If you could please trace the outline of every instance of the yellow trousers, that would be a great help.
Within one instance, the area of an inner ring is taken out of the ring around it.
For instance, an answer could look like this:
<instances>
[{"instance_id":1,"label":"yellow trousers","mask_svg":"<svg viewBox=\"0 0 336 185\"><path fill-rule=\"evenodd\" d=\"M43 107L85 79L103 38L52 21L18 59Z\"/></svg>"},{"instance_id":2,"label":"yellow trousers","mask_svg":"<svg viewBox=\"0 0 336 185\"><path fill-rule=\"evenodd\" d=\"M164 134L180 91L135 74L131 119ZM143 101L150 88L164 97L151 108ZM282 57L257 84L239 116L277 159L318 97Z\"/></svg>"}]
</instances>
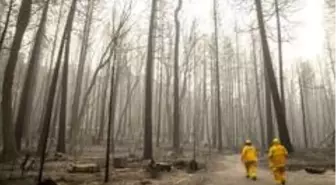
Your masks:
<instances>
[{"instance_id":1,"label":"yellow trousers","mask_svg":"<svg viewBox=\"0 0 336 185\"><path fill-rule=\"evenodd\" d=\"M282 166L280 167L273 167L272 169L274 177L275 180L277 184L282 184L286 182L285 169L286 168Z\"/></svg>"},{"instance_id":2,"label":"yellow trousers","mask_svg":"<svg viewBox=\"0 0 336 185\"><path fill-rule=\"evenodd\" d=\"M247 177L252 178L256 178L257 174L256 175L257 167L257 162L255 161L247 161L249 162L245 162L245 166Z\"/></svg>"}]
</instances>

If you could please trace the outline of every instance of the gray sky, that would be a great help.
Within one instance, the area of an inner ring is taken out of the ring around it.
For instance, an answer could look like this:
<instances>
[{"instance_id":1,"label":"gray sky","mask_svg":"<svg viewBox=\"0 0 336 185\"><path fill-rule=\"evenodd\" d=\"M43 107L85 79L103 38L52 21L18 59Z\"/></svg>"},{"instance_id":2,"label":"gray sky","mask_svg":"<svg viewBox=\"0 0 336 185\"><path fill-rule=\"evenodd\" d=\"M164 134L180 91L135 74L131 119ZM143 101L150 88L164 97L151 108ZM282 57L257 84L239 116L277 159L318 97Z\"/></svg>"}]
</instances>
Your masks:
<instances>
[{"instance_id":1,"label":"gray sky","mask_svg":"<svg viewBox=\"0 0 336 185\"><path fill-rule=\"evenodd\" d=\"M285 43L283 51L284 53L284 69L289 68L293 62L304 60L314 60L317 56L322 54L324 38L323 19L323 0L298 0L299 4L302 9L294 14L290 16L291 21L299 22L300 24L289 30L290 34L294 39L289 43ZM181 15L182 29L189 29L191 21L194 19L198 19L198 31L200 35L205 33L210 35L213 31L212 10L212 0L183 0L183 5ZM234 23L235 15L237 15L238 20L240 20L242 12L237 11L236 13L234 9L224 1L217 1L221 3L219 6L220 28L219 32L223 35L228 36L234 39ZM149 0L135 0L135 2L132 17L132 21L136 23L137 32L142 32L145 37L148 31L149 16L151 1ZM102 14L106 16L111 15L111 10L114 1L110 0L105 0L106 5ZM170 5L167 11L172 14L177 1L166 0ZM250 44L246 45L243 36L240 42L241 47L249 47ZM275 52L276 44L271 42L271 47ZM129 0L125 0L120 2L125 2ZM275 24L275 20L271 23Z\"/></svg>"}]
</instances>

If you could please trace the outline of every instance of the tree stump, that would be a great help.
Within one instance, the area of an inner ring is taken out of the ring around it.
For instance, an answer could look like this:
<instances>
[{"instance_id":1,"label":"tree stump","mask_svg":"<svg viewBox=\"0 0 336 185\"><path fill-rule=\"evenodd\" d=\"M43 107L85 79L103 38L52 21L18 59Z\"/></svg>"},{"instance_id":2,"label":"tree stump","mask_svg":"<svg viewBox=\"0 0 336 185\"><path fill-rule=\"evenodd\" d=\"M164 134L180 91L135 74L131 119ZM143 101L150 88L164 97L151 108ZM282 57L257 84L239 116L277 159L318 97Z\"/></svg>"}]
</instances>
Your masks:
<instances>
[{"instance_id":1,"label":"tree stump","mask_svg":"<svg viewBox=\"0 0 336 185\"><path fill-rule=\"evenodd\" d=\"M146 166L146 170L149 174L150 178L153 178L154 179L159 177L159 171L157 169L155 161L152 159L151 159Z\"/></svg>"},{"instance_id":2,"label":"tree stump","mask_svg":"<svg viewBox=\"0 0 336 185\"><path fill-rule=\"evenodd\" d=\"M125 168L126 167L126 163L127 163L125 158L119 157L115 157L114 159L113 157L113 162L114 168Z\"/></svg>"},{"instance_id":3,"label":"tree stump","mask_svg":"<svg viewBox=\"0 0 336 185\"><path fill-rule=\"evenodd\" d=\"M198 169L198 162L197 164L196 160L192 159L194 160L191 160L188 164L188 172L192 172L190 173L197 171Z\"/></svg>"}]
</instances>

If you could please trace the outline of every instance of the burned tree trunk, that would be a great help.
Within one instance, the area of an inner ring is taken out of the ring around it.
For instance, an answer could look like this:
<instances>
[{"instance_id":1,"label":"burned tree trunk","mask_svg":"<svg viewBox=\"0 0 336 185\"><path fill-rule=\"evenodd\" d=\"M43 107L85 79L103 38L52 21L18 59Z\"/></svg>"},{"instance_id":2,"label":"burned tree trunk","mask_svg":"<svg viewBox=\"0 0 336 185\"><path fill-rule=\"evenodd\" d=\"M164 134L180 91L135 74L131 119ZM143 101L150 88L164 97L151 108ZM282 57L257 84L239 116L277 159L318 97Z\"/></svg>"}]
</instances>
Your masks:
<instances>
[{"instance_id":1,"label":"burned tree trunk","mask_svg":"<svg viewBox=\"0 0 336 185\"><path fill-rule=\"evenodd\" d=\"M282 103L280 98L276 81L272 64L272 61L269 49L266 32L264 23L263 12L261 2L260 0L255 0L255 3L257 11L257 15L259 27L260 35L262 42L264 61L266 68L268 78L269 82L269 88L271 89L276 115L279 133L280 138L284 145L285 145L289 152L293 152L293 149L287 127L286 120Z\"/></svg>"},{"instance_id":2,"label":"burned tree trunk","mask_svg":"<svg viewBox=\"0 0 336 185\"><path fill-rule=\"evenodd\" d=\"M267 76L266 67L264 64L264 81L265 99L265 109L266 119L267 145L270 146L274 137L274 133L273 118L272 109L273 111L272 101L272 97L269 86L269 81Z\"/></svg>"},{"instance_id":3,"label":"burned tree trunk","mask_svg":"<svg viewBox=\"0 0 336 185\"><path fill-rule=\"evenodd\" d=\"M179 0L176 8L174 13L175 29L175 38L174 59L174 113L173 138L173 146L174 150L178 153L180 150L180 115L179 94L179 50L180 30L180 24L179 20L178 15L182 7L182 0Z\"/></svg>"},{"instance_id":4,"label":"burned tree trunk","mask_svg":"<svg viewBox=\"0 0 336 185\"><path fill-rule=\"evenodd\" d=\"M41 52L41 48L47 19L47 15L49 7L49 0L45 4L45 5L39 25L39 27L36 33L34 45L32 51L31 57L29 61L27 72L24 84L23 90L22 90L20 103L15 128L15 132L17 148L19 151L21 148L21 142L24 130L28 124L30 120L30 116L32 112L33 97L33 93L35 88L37 68L38 68L39 57Z\"/></svg>"},{"instance_id":5,"label":"burned tree trunk","mask_svg":"<svg viewBox=\"0 0 336 185\"><path fill-rule=\"evenodd\" d=\"M98 138L97 143L100 144L103 139L104 132L105 126L105 115L106 109L105 111L106 104L104 100L105 99L107 94L108 89L106 87L105 89L103 88L108 86L108 77L111 75L110 72L111 65L110 64L107 70L106 77L106 78L103 84L104 84L102 90L103 90L103 94L101 98L103 99L102 103L101 101L101 107L100 124L98 134Z\"/></svg>"},{"instance_id":6,"label":"burned tree trunk","mask_svg":"<svg viewBox=\"0 0 336 185\"><path fill-rule=\"evenodd\" d=\"M150 20L149 31L148 39L147 54L147 60L145 84L145 104L144 109L145 107L144 124L144 143L143 158L146 159L151 159L153 155L152 140L152 97L153 71L154 53L153 49L154 39L153 40L154 32L154 23L156 8L157 0L152 0L152 4Z\"/></svg>"},{"instance_id":7,"label":"burned tree trunk","mask_svg":"<svg viewBox=\"0 0 336 185\"><path fill-rule=\"evenodd\" d=\"M68 35L65 51L64 62L63 66L62 85L61 101L61 105L59 123L59 127L57 147L57 152L64 153L66 152L65 142L66 134L65 136L66 131L67 105L67 91L68 73L69 57L70 49L71 35L72 23L69 29L70 29Z\"/></svg>"},{"instance_id":8,"label":"burned tree trunk","mask_svg":"<svg viewBox=\"0 0 336 185\"><path fill-rule=\"evenodd\" d=\"M21 2L22 3L20 8L16 26L16 29L10 54L4 73L4 78L2 86L2 100L1 104L3 124L2 123L3 141L3 145L2 156L1 156L3 160L14 159L17 155L16 141L15 139L13 118L14 112L12 108L12 91L14 76L15 69L18 59L19 52L23 38L25 32L29 22L30 18L30 13L32 4L32 0L26 0Z\"/></svg>"},{"instance_id":9,"label":"burned tree trunk","mask_svg":"<svg viewBox=\"0 0 336 185\"><path fill-rule=\"evenodd\" d=\"M113 63L111 77L110 97L109 112L109 118L107 132L107 136L106 155L105 170L105 174L104 181L105 183L109 181L109 167L110 155L111 137L113 141L113 135L114 129L111 127L115 126L112 124L114 120L114 115L113 117L114 112L113 108L115 107L114 104L116 102L113 102L114 98L114 92L115 92L114 88L115 84L114 85L115 67L115 63Z\"/></svg>"},{"instance_id":10,"label":"burned tree trunk","mask_svg":"<svg viewBox=\"0 0 336 185\"><path fill-rule=\"evenodd\" d=\"M283 61L282 40L281 27L280 16L278 0L275 0L275 11L276 15L277 33L277 37L278 41L277 42L278 46L278 50L279 66L279 71L280 87L281 97L283 105L284 111L286 114L285 105L285 96L284 91L283 74Z\"/></svg>"},{"instance_id":11,"label":"burned tree trunk","mask_svg":"<svg viewBox=\"0 0 336 185\"><path fill-rule=\"evenodd\" d=\"M158 97L159 95L158 104L158 123L157 128L156 143L156 147L159 147L160 145L161 129L161 122L162 120L161 115L162 109L161 111L162 105L162 75L163 77L162 72L162 63L160 66L160 73L159 82L160 80L159 88ZM164 54L162 50L161 55L162 59L163 57L162 55ZM163 46L164 45L160 46L163 47Z\"/></svg>"},{"instance_id":12,"label":"burned tree trunk","mask_svg":"<svg viewBox=\"0 0 336 185\"><path fill-rule=\"evenodd\" d=\"M76 4L77 0L73 0L71 5L66 24L64 30L61 42L60 47L57 58L57 60L49 90L48 98L46 106L46 110L45 114L43 118L43 126L38 145L38 149L37 153L41 155L40 166L39 175L38 179L40 183L42 178L43 172L45 158L45 155L47 144L49 133L49 129L51 121L53 105L54 105L54 98L56 93L57 79L58 81L59 72L61 64L61 59L65 45L65 42L71 33L71 27L74 17L76 6Z\"/></svg>"},{"instance_id":13,"label":"burned tree trunk","mask_svg":"<svg viewBox=\"0 0 336 185\"><path fill-rule=\"evenodd\" d=\"M217 134L218 143L217 148L220 153L223 149L222 138L222 132L221 108L220 89L220 83L219 66L218 41L217 14L217 5L216 0L214 0L213 6L214 12L214 18L215 40L215 59L216 81L216 94L217 112L217 128L218 136Z\"/></svg>"},{"instance_id":14,"label":"burned tree trunk","mask_svg":"<svg viewBox=\"0 0 336 185\"><path fill-rule=\"evenodd\" d=\"M304 147L307 148L308 146L308 139L307 132L306 115L305 104L304 100L303 85L302 79L300 75L302 74L299 74L299 87L300 95L301 105L302 119L303 133L304 143Z\"/></svg>"},{"instance_id":15,"label":"burned tree trunk","mask_svg":"<svg viewBox=\"0 0 336 185\"><path fill-rule=\"evenodd\" d=\"M261 148L264 149L266 148L265 138L264 121L262 113L261 104L260 90L259 85L259 81L257 67L257 59L256 54L257 50L256 49L255 40L253 34L254 33L251 33L252 37L252 48L253 62L254 68L255 84L257 99L258 111L259 119L259 123L261 135Z\"/></svg>"},{"instance_id":16,"label":"burned tree trunk","mask_svg":"<svg viewBox=\"0 0 336 185\"><path fill-rule=\"evenodd\" d=\"M85 22L83 32L83 42L81 48L79 61L79 65L77 69L76 86L75 84L74 99L72 105L72 111L70 121L71 125L71 129L70 140L76 139L76 137L78 130L73 128L78 128L78 126L72 126L76 124L78 125L79 123L80 125L78 116L79 117L78 113L81 97L83 78L84 69L86 61L87 51L89 39L91 25L93 12L93 0L88 0L87 10L86 11Z\"/></svg>"}]
</instances>

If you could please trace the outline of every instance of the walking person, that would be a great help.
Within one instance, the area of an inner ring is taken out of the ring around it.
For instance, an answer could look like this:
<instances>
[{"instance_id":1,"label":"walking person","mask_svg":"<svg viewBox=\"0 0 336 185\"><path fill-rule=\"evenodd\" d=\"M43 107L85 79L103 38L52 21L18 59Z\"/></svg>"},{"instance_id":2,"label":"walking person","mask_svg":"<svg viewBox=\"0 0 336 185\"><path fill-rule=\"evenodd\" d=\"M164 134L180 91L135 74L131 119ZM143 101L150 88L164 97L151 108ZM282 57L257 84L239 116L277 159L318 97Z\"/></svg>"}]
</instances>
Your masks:
<instances>
[{"instance_id":1,"label":"walking person","mask_svg":"<svg viewBox=\"0 0 336 185\"><path fill-rule=\"evenodd\" d=\"M243 163L245 167L246 171L246 176L247 178L251 178L253 180L257 180L257 173L256 175L257 167L257 163L258 159L257 152L256 148L253 146L251 140L246 140L243 148L241 154L241 160Z\"/></svg>"},{"instance_id":2,"label":"walking person","mask_svg":"<svg viewBox=\"0 0 336 185\"><path fill-rule=\"evenodd\" d=\"M277 185L285 185L286 183L285 168L287 161L288 156L288 152L286 148L282 145L281 144L279 139L275 138L273 141L268 153L269 165L272 171Z\"/></svg>"}]
</instances>

